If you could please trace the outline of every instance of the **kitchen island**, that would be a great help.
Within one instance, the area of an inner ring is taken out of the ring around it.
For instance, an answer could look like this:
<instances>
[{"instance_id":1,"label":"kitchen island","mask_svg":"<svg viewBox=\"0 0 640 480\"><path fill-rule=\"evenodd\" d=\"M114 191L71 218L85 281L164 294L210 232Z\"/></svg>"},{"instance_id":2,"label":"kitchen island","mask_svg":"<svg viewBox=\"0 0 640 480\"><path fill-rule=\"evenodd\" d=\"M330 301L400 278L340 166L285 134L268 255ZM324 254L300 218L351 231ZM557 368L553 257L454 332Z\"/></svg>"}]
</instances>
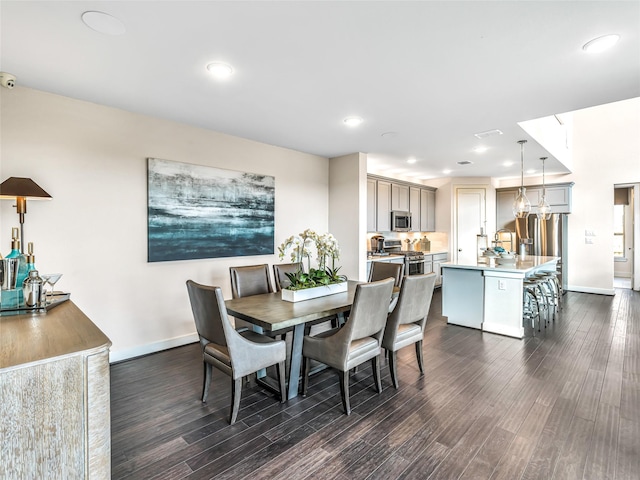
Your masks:
<instances>
[{"instance_id":1,"label":"kitchen island","mask_svg":"<svg viewBox=\"0 0 640 480\"><path fill-rule=\"evenodd\" d=\"M441 265L443 278L442 293L442 314L448 317L448 323L459 325L518 338L523 338L524 334L523 319L523 279L539 271L555 271L559 257L527 255L511 264L497 264L494 258L487 259L488 263L468 262L446 262Z\"/></svg>"}]
</instances>

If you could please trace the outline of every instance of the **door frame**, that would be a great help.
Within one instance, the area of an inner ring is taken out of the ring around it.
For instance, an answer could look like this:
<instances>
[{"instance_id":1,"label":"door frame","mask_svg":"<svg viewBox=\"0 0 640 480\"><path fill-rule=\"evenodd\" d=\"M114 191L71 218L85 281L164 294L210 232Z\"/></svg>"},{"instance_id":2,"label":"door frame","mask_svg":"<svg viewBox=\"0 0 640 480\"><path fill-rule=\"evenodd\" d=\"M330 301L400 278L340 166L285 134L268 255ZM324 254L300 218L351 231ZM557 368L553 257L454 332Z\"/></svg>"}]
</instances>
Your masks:
<instances>
[{"instance_id":1,"label":"door frame","mask_svg":"<svg viewBox=\"0 0 640 480\"><path fill-rule=\"evenodd\" d=\"M640 291L640 183L624 183L620 184L614 184L614 188L626 187L633 188L633 225L632 229L633 239L633 260L632 269L631 288L636 291Z\"/></svg>"},{"instance_id":2,"label":"door frame","mask_svg":"<svg viewBox=\"0 0 640 480\"><path fill-rule=\"evenodd\" d=\"M495 229L495 221L490 225L488 225L487 211L489 200L489 187L485 184L459 184L453 186L453 200L454 204L451 229L452 233L451 243L452 247L451 256L451 261L458 261L458 195L460 190L484 190L484 210L481 214L485 217L482 222L484 225L484 233L489 235L488 228L492 228Z\"/></svg>"}]
</instances>

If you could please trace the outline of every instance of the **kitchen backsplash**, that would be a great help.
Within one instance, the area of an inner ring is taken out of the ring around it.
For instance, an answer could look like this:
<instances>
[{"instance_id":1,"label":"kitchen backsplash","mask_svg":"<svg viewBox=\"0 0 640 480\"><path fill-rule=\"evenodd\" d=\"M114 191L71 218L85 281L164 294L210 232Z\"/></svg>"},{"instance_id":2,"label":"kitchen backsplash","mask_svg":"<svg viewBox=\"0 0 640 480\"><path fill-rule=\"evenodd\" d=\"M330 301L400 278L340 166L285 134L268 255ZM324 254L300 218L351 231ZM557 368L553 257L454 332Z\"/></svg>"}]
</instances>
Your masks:
<instances>
[{"instance_id":1,"label":"kitchen backsplash","mask_svg":"<svg viewBox=\"0 0 640 480\"><path fill-rule=\"evenodd\" d=\"M403 249L406 249L405 239L421 241L420 240L425 236L431 241L430 251L448 251L449 247L448 234L445 232L389 232L384 236L386 240L402 240ZM372 236L377 234L372 233L367 235L367 250L369 250L369 241Z\"/></svg>"}]
</instances>

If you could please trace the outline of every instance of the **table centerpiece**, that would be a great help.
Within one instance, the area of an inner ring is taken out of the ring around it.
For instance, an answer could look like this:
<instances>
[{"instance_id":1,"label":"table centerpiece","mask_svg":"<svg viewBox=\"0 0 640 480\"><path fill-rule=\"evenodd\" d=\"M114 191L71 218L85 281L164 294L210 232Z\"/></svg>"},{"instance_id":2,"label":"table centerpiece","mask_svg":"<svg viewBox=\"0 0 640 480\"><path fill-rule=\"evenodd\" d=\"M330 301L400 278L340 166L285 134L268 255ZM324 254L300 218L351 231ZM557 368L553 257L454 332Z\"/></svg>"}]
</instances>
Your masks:
<instances>
[{"instance_id":1,"label":"table centerpiece","mask_svg":"<svg viewBox=\"0 0 640 480\"><path fill-rule=\"evenodd\" d=\"M339 274L340 267L335 265L340 253L338 242L331 233L318 234L312 230L307 229L301 233L288 238L278 247L280 260L284 259L289 251L291 263L300 263L300 269L294 273L286 273L291 285L282 289L282 300L296 302L347 291L347 280L346 276ZM317 268L311 268L311 259L315 249ZM306 273L304 269L305 258L307 266ZM331 267L327 266L330 259Z\"/></svg>"}]
</instances>

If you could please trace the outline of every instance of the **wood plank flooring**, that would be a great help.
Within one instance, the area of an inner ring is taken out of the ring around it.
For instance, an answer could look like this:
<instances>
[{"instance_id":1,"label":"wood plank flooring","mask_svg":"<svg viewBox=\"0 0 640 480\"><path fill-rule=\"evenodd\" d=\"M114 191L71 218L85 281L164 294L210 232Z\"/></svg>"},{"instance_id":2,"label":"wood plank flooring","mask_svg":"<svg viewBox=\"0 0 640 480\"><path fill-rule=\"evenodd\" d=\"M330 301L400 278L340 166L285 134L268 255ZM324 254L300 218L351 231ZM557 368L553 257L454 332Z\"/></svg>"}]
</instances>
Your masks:
<instances>
[{"instance_id":1,"label":"wood plank flooring","mask_svg":"<svg viewBox=\"0 0 640 480\"><path fill-rule=\"evenodd\" d=\"M227 422L230 400L230 380L215 369L208 404L201 404L202 364L198 344L194 344L111 365L112 478L117 479L341 479L640 479L640 293L618 288L614 297L567 292L563 311L553 326L518 340L446 324L441 314L441 294L435 293L424 342L425 375L420 378L413 347L404 348L398 355L399 391L392 388L387 367L383 364L383 393L376 395L370 368L360 368L351 378L352 415L342 414L337 374L329 369L311 377L308 395L283 404L252 381L244 387L238 423L230 427Z\"/></svg>"}]
</instances>

